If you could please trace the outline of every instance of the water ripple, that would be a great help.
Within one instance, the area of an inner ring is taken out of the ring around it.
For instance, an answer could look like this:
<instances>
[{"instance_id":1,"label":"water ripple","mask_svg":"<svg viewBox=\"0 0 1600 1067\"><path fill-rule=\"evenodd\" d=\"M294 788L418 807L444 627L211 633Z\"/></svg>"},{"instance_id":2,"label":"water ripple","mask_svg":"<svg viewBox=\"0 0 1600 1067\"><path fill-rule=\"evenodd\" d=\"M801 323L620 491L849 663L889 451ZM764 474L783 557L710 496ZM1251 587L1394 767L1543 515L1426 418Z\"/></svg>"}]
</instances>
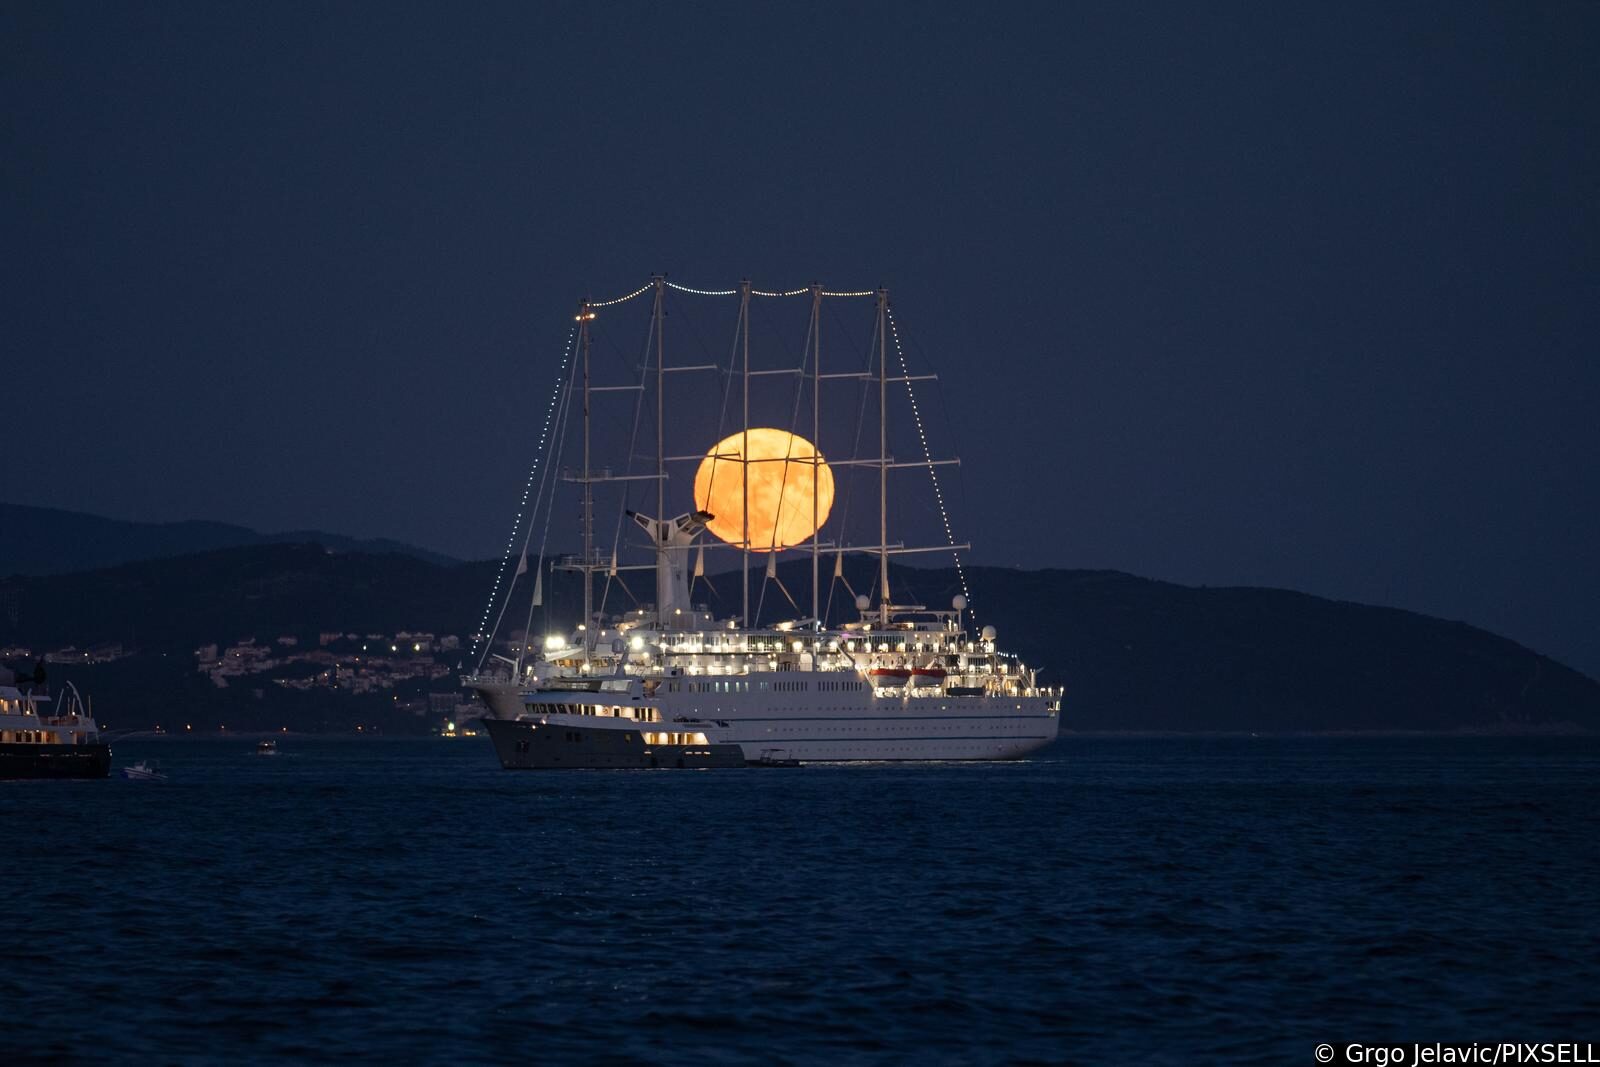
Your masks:
<instances>
[{"instance_id":1,"label":"water ripple","mask_svg":"<svg viewBox=\"0 0 1600 1067\"><path fill-rule=\"evenodd\" d=\"M801 771L506 773L472 743L285 741L285 758L256 760L245 743L169 742L119 746L117 759L161 758L172 781L0 789L0 850L14 922L0 969L0 997L17 1006L0 1036L1 1059L314 1060L473 1062L564 1059L703 1063L1102 1062L1303 1062L1319 1040L1495 1040L1506 1033L1559 1034L1600 1017L1589 966L1600 954L1600 746L1586 740L1067 740L1028 764L809 767Z\"/></svg>"}]
</instances>

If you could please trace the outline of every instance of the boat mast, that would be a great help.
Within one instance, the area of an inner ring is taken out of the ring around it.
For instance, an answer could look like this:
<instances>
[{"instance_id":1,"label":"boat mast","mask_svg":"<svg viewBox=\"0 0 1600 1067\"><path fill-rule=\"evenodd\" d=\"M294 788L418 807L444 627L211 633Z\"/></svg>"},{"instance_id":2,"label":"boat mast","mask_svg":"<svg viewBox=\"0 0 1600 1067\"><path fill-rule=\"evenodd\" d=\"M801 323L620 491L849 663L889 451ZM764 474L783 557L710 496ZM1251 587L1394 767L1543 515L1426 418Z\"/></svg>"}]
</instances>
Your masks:
<instances>
[{"instance_id":1,"label":"boat mast","mask_svg":"<svg viewBox=\"0 0 1600 1067\"><path fill-rule=\"evenodd\" d=\"M665 276L659 274L651 276L656 289L653 313L655 322L657 378L656 458L657 501L654 518L659 522L664 522L666 518L665 501L664 438L664 310ZM657 630L667 627L664 603L657 603ZM652 546L659 555L664 546L658 543Z\"/></svg>"},{"instance_id":2,"label":"boat mast","mask_svg":"<svg viewBox=\"0 0 1600 1067\"><path fill-rule=\"evenodd\" d=\"M887 341L886 320L888 293L887 288L879 288L877 295L877 311L880 412L880 444L878 455L880 490L880 531L879 544L880 566L880 614L882 625L887 626L890 620L890 595L888 573L887 500L887 478L889 466L887 436L887 378L886 345Z\"/></svg>"},{"instance_id":3,"label":"boat mast","mask_svg":"<svg viewBox=\"0 0 1600 1067\"><path fill-rule=\"evenodd\" d=\"M583 635L585 664L589 663L593 598L592 581L593 565L592 486L590 470L590 324L596 315L586 300L580 308L580 341L582 356L583 395L582 400L583 428L583 547L584 622Z\"/></svg>"},{"instance_id":4,"label":"boat mast","mask_svg":"<svg viewBox=\"0 0 1600 1067\"><path fill-rule=\"evenodd\" d=\"M813 473L811 587L813 630L820 630L819 579L819 486L822 463L820 443L820 311L822 296L820 282L812 284L812 320L811 325L813 381L813 430L812 437L813 455L812 459ZM813 649L813 670L816 663L815 647Z\"/></svg>"},{"instance_id":5,"label":"boat mast","mask_svg":"<svg viewBox=\"0 0 1600 1067\"><path fill-rule=\"evenodd\" d=\"M749 385L750 373L749 350L749 311L751 291L751 282L747 279L741 281L739 286L741 300L740 319L742 339L743 430L740 456L741 460L742 492L741 498L742 528L743 592L742 627L748 629L750 625L749 600L749 571L751 546L749 524Z\"/></svg>"}]
</instances>

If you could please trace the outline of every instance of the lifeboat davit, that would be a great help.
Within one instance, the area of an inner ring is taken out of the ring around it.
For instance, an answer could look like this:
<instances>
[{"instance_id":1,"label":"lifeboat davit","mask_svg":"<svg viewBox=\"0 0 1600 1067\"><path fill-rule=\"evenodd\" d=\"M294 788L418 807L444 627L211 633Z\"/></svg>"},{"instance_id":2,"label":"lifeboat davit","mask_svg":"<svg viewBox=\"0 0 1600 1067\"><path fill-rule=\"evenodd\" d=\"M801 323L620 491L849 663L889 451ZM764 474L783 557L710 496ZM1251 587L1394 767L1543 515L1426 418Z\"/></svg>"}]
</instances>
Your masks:
<instances>
[{"instance_id":1,"label":"lifeboat davit","mask_svg":"<svg viewBox=\"0 0 1600 1067\"><path fill-rule=\"evenodd\" d=\"M911 672L910 684L915 687L939 685L943 683L948 673L942 668L933 666L929 667L914 668Z\"/></svg>"},{"instance_id":2,"label":"lifeboat davit","mask_svg":"<svg viewBox=\"0 0 1600 1067\"><path fill-rule=\"evenodd\" d=\"M912 671L905 668L875 668L868 673L874 685L880 687L904 687L912 676Z\"/></svg>"}]
</instances>

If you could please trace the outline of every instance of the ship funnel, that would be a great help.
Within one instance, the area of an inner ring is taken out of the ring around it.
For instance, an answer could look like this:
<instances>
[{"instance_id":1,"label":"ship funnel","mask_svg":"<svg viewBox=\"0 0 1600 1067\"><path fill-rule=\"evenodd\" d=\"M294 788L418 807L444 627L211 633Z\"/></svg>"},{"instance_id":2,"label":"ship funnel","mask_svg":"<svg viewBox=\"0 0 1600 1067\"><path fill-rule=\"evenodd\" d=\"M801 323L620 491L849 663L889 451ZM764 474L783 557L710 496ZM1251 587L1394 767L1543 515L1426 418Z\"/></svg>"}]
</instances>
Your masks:
<instances>
[{"instance_id":1,"label":"ship funnel","mask_svg":"<svg viewBox=\"0 0 1600 1067\"><path fill-rule=\"evenodd\" d=\"M629 510L626 514L642 529L648 533L656 550L656 610L658 627L667 628L675 618L680 622L690 610L688 549L713 516L704 510L689 513L670 519L657 519Z\"/></svg>"}]
</instances>

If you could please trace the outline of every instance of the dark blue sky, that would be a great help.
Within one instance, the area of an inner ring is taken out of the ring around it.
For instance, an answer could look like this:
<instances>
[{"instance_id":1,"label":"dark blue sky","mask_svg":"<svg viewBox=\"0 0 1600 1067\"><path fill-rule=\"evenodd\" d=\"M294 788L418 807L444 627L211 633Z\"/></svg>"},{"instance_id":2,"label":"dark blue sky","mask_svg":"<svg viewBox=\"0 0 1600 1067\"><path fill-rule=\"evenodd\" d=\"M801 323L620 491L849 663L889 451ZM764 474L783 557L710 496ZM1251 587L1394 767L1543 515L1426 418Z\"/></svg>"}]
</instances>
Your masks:
<instances>
[{"instance_id":1,"label":"dark blue sky","mask_svg":"<svg viewBox=\"0 0 1600 1067\"><path fill-rule=\"evenodd\" d=\"M1274 585L1464 618L1600 673L1600 333L1600 4L918 5L206 5L8 5L0 13L4 281L0 363L9 409L3 498L140 519L215 518L271 529L318 527L484 557L500 550L531 445L528 411L542 405L576 297L624 292L658 269L687 284L891 285L899 317L938 366L953 419L933 433L967 462L960 528L987 563L1107 567L1191 583Z\"/></svg>"}]
</instances>

